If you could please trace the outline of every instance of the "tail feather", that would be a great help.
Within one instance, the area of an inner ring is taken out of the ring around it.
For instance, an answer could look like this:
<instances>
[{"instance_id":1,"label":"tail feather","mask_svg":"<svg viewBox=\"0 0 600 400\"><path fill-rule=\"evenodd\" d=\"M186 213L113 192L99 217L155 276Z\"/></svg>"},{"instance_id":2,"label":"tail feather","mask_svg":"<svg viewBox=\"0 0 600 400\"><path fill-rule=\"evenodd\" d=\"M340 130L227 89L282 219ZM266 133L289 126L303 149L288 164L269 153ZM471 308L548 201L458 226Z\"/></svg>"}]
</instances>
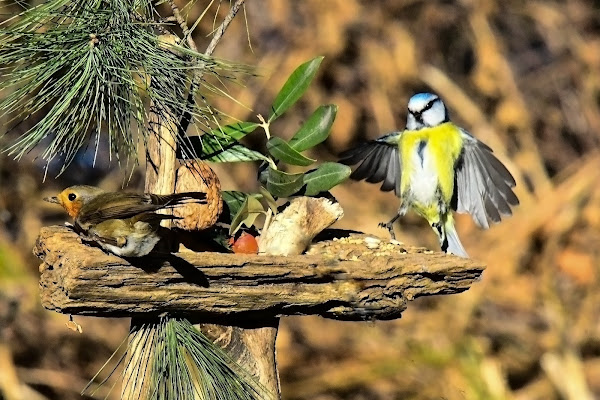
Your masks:
<instances>
[{"instance_id":1,"label":"tail feather","mask_svg":"<svg viewBox=\"0 0 600 400\"><path fill-rule=\"evenodd\" d=\"M206 203L206 193L202 192L185 192L183 193L176 193L167 195L163 195L149 194L150 200L152 204L158 205L162 207L173 207L181 204L187 201L190 201L198 203Z\"/></svg>"},{"instance_id":2,"label":"tail feather","mask_svg":"<svg viewBox=\"0 0 600 400\"><path fill-rule=\"evenodd\" d=\"M454 226L453 216L450 214L446 217L442 226L442 230L440 237L441 250L448 254L453 254L465 258L469 258L469 257L460 240L457 232Z\"/></svg>"},{"instance_id":3,"label":"tail feather","mask_svg":"<svg viewBox=\"0 0 600 400\"><path fill-rule=\"evenodd\" d=\"M136 222L139 221L147 222L152 224L155 223L159 223L164 220L171 220L182 219L182 217L175 216L171 214L162 214L151 212L140 214L137 216L133 218L136 218Z\"/></svg>"}]
</instances>

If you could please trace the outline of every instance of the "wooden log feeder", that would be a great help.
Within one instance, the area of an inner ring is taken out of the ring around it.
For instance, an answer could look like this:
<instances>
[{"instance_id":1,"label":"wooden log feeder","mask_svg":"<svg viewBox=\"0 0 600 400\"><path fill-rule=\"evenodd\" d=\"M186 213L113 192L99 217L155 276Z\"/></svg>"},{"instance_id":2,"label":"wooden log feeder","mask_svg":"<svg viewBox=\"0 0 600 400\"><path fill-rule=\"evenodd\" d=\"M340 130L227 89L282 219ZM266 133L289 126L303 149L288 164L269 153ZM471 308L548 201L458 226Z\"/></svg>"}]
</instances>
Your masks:
<instances>
[{"instance_id":1,"label":"wooden log feeder","mask_svg":"<svg viewBox=\"0 0 600 400\"><path fill-rule=\"evenodd\" d=\"M184 316L198 323L205 334L221 340L220 345L277 395L279 390L275 358L275 341L279 317L290 315L319 315L326 318L357 321L398 319L410 300L423 296L458 293L466 290L480 278L484 266L476 261L405 245L363 234L337 230L321 231L343 215L339 204L320 198L301 198L293 199L288 207L276 216L261 236L260 249L263 254L251 255L191 251L184 248L175 253L152 254L143 258L124 259L108 253L85 242L67 226L43 227L33 252L42 259L40 284L42 304L47 308L61 313L111 317L154 318L159 315Z\"/></svg>"},{"instance_id":2,"label":"wooden log feeder","mask_svg":"<svg viewBox=\"0 0 600 400\"><path fill-rule=\"evenodd\" d=\"M34 253L44 261L40 264L42 304L47 308L63 313L111 317L141 316L149 313L182 315L221 322L225 319L255 321L288 315L314 315L343 320L398 319L410 300L420 296L457 293L466 290L481 274L483 266L477 262L382 241L368 235L352 234L343 238L323 241L313 245L308 254L292 256L227 254L223 253L182 251L171 255L156 255L126 260L82 243L77 234L67 227L55 226L42 229Z\"/></svg>"}]
</instances>

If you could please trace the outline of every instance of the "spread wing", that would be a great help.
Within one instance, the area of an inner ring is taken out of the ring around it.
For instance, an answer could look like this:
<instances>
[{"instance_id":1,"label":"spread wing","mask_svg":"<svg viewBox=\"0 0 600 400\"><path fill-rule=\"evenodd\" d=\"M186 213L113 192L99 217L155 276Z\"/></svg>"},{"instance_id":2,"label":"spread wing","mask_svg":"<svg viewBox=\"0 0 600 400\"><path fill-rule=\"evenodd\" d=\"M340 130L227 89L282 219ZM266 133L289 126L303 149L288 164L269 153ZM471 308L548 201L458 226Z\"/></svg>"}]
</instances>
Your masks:
<instances>
[{"instance_id":1,"label":"spread wing","mask_svg":"<svg viewBox=\"0 0 600 400\"><path fill-rule=\"evenodd\" d=\"M503 164L493 155L491 148L476 139L467 132L461 129L464 147L456 168L455 181L455 188L451 207L458 212L469 213L480 227L485 229L489 228L489 221L499 222L502 216L508 216L512 214L511 206L519 205L519 201L512 189L516 185L513 177Z\"/></svg>"},{"instance_id":2,"label":"spread wing","mask_svg":"<svg viewBox=\"0 0 600 400\"><path fill-rule=\"evenodd\" d=\"M398 146L398 142L401 132L393 132L377 139L360 145L352 149L346 151L340 154L340 162L347 165L360 164L349 177L355 180L360 180L364 179L370 183L382 182L381 191L389 191L394 190L396 195L400 197L400 180L401 176L400 157Z\"/></svg>"},{"instance_id":3,"label":"spread wing","mask_svg":"<svg viewBox=\"0 0 600 400\"><path fill-rule=\"evenodd\" d=\"M162 209L176 206L188 200L204 201L207 194L199 192L192 192L167 195L141 194L120 192L118 193L108 193L100 195L98 199L94 199L91 209L84 206L76 222L82 226L87 226L91 224L97 224L110 219L124 219L133 217L140 214L153 212ZM166 217L173 218L171 215Z\"/></svg>"}]
</instances>

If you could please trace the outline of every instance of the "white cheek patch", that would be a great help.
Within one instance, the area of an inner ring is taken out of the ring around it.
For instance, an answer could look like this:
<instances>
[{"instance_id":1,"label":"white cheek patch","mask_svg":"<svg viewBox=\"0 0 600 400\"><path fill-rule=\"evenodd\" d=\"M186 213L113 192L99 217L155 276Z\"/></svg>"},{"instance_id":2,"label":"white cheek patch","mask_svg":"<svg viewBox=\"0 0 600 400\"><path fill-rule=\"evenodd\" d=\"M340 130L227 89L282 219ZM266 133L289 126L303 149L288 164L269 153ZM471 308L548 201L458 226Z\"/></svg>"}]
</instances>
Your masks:
<instances>
[{"instance_id":1,"label":"white cheek patch","mask_svg":"<svg viewBox=\"0 0 600 400\"><path fill-rule=\"evenodd\" d=\"M436 101L431 108L427 110L422 113L422 119L424 124L431 127L436 126L446 121L446 111L444 106L441 101Z\"/></svg>"},{"instance_id":2,"label":"white cheek patch","mask_svg":"<svg viewBox=\"0 0 600 400\"><path fill-rule=\"evenodd\" d=\"M409 130L416 130L418 126L414 116L410 111L407 117L406 129Z\"/></svg>"}]
</instances>

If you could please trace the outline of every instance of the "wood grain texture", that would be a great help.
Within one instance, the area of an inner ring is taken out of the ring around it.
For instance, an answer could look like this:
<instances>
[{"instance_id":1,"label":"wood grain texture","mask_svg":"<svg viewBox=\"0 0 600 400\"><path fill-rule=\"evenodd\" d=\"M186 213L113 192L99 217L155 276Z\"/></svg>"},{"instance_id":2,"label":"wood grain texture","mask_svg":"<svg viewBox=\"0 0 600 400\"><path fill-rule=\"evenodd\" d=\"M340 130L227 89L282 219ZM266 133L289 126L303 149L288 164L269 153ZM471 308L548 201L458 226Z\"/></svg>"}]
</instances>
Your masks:
<instances>
[{"instance_id":1,"label":"wood grain texture","mask_svg":"<svg viewBox=\"0 0 600 400\"><path fill-rule=\"evenodd\" d=\"M146 167L145 192L159 194L171 194L175 192L176 169L177 164L176 153L176 140L178 132L178 128L177 121L169 110L162 109L154 103L150 110L149 128L151 132L148 138L146 146Z\"/></svg>"},{"instance_id":2,"label":"wood grain texture","mask_svg":"<svg viewBox=\"0 0 600 400\"><path fill-rule=\"evenodd\" d=\"M363 235L353 235L348 238L324 241L312 246L308 255L280 256L182 252L127 260L82 243L79 237L66 226L43 227L33 252L42 259L40 284L42 303L46 308L64 313L103 316L130 316L138 314L177 314L198 318L205 322L213 320L228 324L271 319L278 316L316 314L329 318L348 320L390 319L399 317L409 301L420 296L457 293L466 290L479 278L484 267L476 261L370 239Z\"/></svg>"},{"instance_id":3,"label":"wood grain texture","mask_svg":"<svg viewBox=\"0 0 600 400\"><path fill-rule=\"evenodd\" d=\"M295 197L285 209L274 216L267 229L263 231L259 238L259 252L273 255L296 255L301 254L306 250L317 235L343 217L343 210L339 203L324 198L306 197Z\"/></svg>"},{"instance_id":4,"label":"wood grain texture","mask_svg":"<svg viewBox=\"0 0 600 400\"><path fill-rule=\"evenodd\" d=\"M178 128L177 121L172 112L153 103L150 108L149 129L151 133L147 139L146 148L146 162L145 193L170 194L174 193L175 186L177 161L176 156L176 148ZM150 324L146 325L143 323L149 322L144 315L137 316L132 314L129 342L129 348L125 365L121 395L121 399L126 400L140 399L146 397L149 392L150 371L152 370L153 354L156 348L139 345L143 340L145 334L153 335L156 331L156 327L150 328ZM171 227L171 220L163 220L160 225ZM143 384L137 385L135 377L142 377ZM163 241L163 247L169 249L172 245ZM144 371L137 370L140 364L146 367ZM158 317L154 322L157 327L160 321ZM170 213L170 210L161 210L162 213Z\"/></svg>"}]
</instances>

